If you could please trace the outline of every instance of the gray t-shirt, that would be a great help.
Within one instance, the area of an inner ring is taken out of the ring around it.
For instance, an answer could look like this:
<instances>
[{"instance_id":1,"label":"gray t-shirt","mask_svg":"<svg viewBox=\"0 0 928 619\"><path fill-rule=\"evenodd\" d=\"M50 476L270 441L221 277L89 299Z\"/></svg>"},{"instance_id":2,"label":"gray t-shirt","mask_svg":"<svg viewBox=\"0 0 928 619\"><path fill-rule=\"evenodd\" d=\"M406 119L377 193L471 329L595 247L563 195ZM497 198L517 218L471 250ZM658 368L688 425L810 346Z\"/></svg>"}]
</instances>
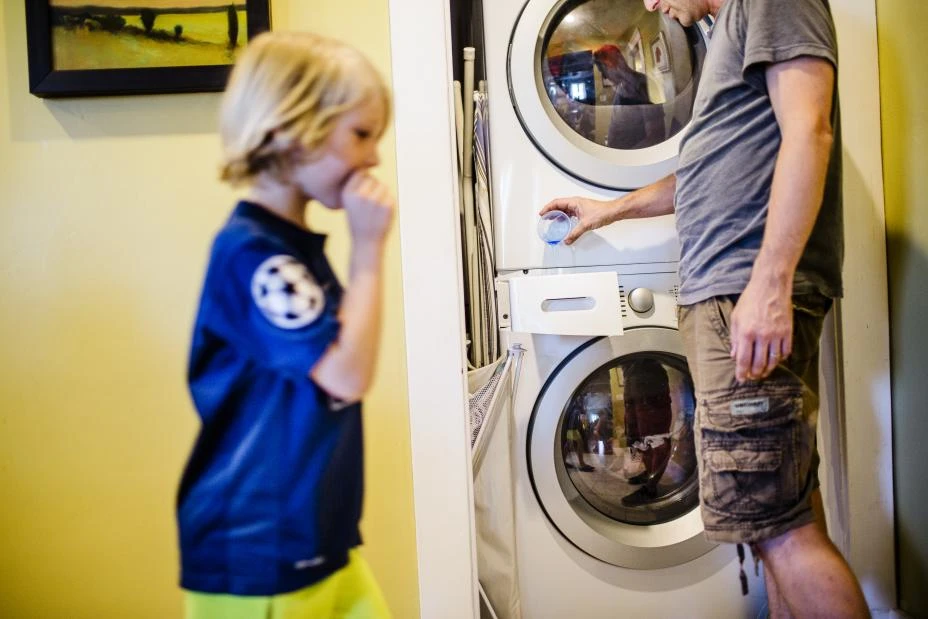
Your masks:
<instances>
[{"instance_id":1,"label":"gray t-shirt","mask_svg":"<svg viewBox=\"0 0 928 619\"><path fill-rule=\"evenodd\" d=\"M680 304L691 304L714 296L740 294L747 284L763 238L771 187L781 136L767 90L765 76L766 65L809 55L824 58L837 67L836 35L827 0L726 0L717 17L695 104L692 124L682 143L675 200L677 226L682 245L680 267ZM835 89L832 122L835 138L827 173L823 205L798 266L794 282L794 294L817 292L833 298L842 294L843 225L841 207L841 150L837 95Z\"/></svg>"}]
</instances>

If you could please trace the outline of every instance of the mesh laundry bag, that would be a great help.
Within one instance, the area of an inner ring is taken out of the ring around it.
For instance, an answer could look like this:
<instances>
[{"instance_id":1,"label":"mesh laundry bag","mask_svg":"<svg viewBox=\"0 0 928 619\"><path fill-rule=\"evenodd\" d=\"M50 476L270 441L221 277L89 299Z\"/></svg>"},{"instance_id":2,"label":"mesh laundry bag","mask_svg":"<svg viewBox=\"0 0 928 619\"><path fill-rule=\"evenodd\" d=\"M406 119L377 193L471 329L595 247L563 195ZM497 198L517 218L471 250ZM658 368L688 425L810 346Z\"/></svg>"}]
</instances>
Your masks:
<instances>
[{"instance_id":1,"label":"mesh laundry bag","mask_svg":"<svg viewBox=\"0 0 928 619\"><path fill-rule=\"evenodd\" d=\"M471 432L471 446L474 447L481 432L491 406L499 388L499 384L502 379L507 366L506 359L501 359L487 366L473 371L468 374L468 381L470 393L468 400Z\"/></svg>"},{"instance_id":2,"label":"mesh laundry bag","mask_svg":"<svg viewBox=\"0 0 928 619\"><path fill-rule=\"evenodd\" d=\"M507 358L468 374L470 412L474 453L474 493L477 542L478 578L494 615L500 619L520 619L521 615L516 564L512 468L510 458L510 438L512 434L511 397L519 369L522 350L510 350Z\"/></svg>"}]
</instances>

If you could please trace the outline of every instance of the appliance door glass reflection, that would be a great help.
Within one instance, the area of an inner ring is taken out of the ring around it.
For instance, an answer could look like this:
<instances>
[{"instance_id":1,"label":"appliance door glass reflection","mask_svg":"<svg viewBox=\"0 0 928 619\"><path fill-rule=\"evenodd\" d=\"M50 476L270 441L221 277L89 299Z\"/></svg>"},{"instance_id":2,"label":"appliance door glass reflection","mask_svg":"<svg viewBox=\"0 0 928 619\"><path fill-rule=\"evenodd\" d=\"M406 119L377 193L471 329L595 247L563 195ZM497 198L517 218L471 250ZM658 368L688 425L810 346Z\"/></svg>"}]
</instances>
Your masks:
<instances>
[{"instance_id":1,"label":"appliance door glass reflection","mask_svg":"<svg viewBox=\"0 0 928 619\"><path fill-rule=\"evenodd\" d=\"M570 0L558 9L544 37L539 78L550 105L571 131L594 143L616 149L635 150L660 144L678 133L690 121L699 77L706 51L705 42L696 27L683 28L675 21L658 12L647 12L641 0Z\"/></svg>"},{"instance_id":2,"label":"appliance door glass reflection","mask_svg":"<svg viewBox=\"0 0 928 619\"><path fill-rule=\"evenodd\" d=\"M672 355L657 353L635 353L621 358L593 372L578 388L568 401L563 413L560 436L564 466L571 481L586 502L605 516L626 524L651 525L670 521L690 511L698 502L698 480L693 431L695 403L691 378L684 360Z\"/></svg>"}]
</instances>

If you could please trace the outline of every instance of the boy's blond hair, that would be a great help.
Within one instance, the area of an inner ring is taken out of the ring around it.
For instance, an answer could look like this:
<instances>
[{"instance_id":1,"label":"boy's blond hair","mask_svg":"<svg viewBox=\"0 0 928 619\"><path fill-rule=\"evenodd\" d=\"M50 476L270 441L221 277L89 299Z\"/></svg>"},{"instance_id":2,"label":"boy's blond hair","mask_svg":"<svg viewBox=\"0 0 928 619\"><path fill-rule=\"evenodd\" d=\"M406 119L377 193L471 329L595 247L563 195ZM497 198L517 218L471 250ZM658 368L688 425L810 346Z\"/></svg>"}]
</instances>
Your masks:
<instances>
[{"instance_id":1,"label":"boy's blond hair","mask_svg":"<svg viewBox=\"0 0 928 619\"><path fill-rule=\"evenodd\" d=\"M353 47L336 40L309 33L267 32L250 41L233 70L220 107L220 132L223 154L220 178L233 184L252 181L258 175L266 172L278 180L286 181L298 146L311 157L329 136L338 117L372 98L379 98L383 103L386 119L390 112L389 92L381 76L367 59Z\"/></svg>"}]
</instances>

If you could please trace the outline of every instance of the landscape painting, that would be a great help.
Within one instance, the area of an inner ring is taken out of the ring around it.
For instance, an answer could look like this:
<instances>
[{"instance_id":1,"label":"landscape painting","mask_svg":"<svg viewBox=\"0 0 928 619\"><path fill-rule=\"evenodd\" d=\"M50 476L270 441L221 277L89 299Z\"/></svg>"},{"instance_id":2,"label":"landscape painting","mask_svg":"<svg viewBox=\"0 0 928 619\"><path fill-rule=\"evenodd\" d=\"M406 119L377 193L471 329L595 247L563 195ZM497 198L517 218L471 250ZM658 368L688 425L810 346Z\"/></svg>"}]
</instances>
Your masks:
<instances>
[{"instance_id":1,"label":"landscape painting","mask_svg":"<svg viewBox=\"0 0 928 619\"><path fill-rule=\"evenodd\" d=\"M27 0L27 21L30 63L30 90L40 96L70 96L92 94L126 94L160 92L179 92L221 89L230 68L249 39L270 27L268 0Z\"/></svg>"},{"instance_id":2,"label":"landscape painting","mask_svg":"<svg viewBox=\"0 0 928 619\"><path fill-rule=\"evenodd\" d=\"M227 0L94 0L91 6L84 0L51 0L51 9L54 70L69 70L233 64L247 31L246 4L232 4Z\"/></svg>"}]
</instances>

